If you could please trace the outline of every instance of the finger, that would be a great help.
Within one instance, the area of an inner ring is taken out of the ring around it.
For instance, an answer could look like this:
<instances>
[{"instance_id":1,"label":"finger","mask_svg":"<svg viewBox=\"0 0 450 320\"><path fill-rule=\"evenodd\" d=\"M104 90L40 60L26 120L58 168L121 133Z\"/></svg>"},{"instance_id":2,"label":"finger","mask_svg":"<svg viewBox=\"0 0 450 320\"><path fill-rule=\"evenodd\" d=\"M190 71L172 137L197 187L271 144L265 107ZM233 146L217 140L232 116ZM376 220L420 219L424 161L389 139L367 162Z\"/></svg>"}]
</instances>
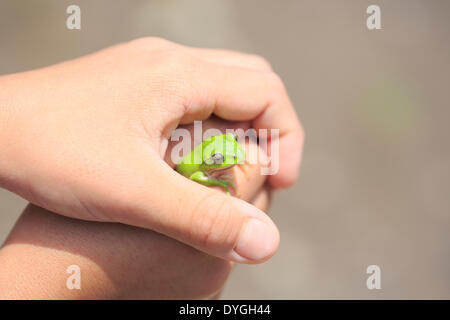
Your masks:
<instances>
[{"instance_id":1,"label":"finger","mask_svg":"<svg viewBox=\"0 0 450 320\"><path fill-rule=\"evenodd\" d=\"M179 174L171 168L161 159L156 156L147 165L146 173L143 165L140 176L135 176L133 189L129 193L132 197L129 201L133 202L133 214L125 214L115 216L116 221L154 230L192 246L209 254L229 260L244 263L257 263L265 261L275 253L279 242L279 233L274 223L265 213L243 200L225 194L221 192L194 182Z\"/></svg>"},{"instance_id":2,"label":"finger","mask_svg":"<svg viewBox=\"0 0 450 320\"><path fill-rule=\"evenodd\" d=\"M271 199L271 190L269 186L266 185L262 188L261 188L254 198L251 203L256 207L260 209L261 210L266 211L270 205Z\"/></svg>"},{"instance_id":3,"label":"finger","mask_svg":"<svg viewBox=\"0 0 450 320\"><path fill-rule=\"evenodd\" d=\"M196 89L191 95L184 115L180 123L188 123L199 119L205 119L212 113L226 120L243 121L251 120L254 128L258 130L263 129L268 129L269 138L271 137L272 129L279 130L279 153L270 155L279 159L279 170L273 175L268 178L273 188L281 188L291 186L297 179L303 144L303 130L283 84L278 76L271 72L263 72L215 64L199 63L196 67L197 72L190 77L191 86Z\"/></svg>"},{"instance_id":4,"label":"finger","mask_svg":"<svg viewBox=\"0 0 450 320\"><path fill-rule=\"evenodd\" d=\"M209 49L199 48L185 47L185 50L195 56L212 63L223 64L223 65L239 67L263 71L272 71L271 65L262 57L257 55L251 54L242 53L229 50L217 49Z\"/></svg>"},{"instance_id":5,"label":"finger","mask_svg":"<svg viewBox=\"0 0 450 320\"><path fill-rule=\"evenodd\" d=\"M260 192L266 181L267 176L261 174L261 167L259 163L251 164L245 164L232 168L235 183L239 197L247 202L251 202L257 195ZM257 143L253 141L251 141L243 146L247 155L258 152L259 147ZM261 158L259 160L264 163L265 159Z\"/></svg>"}]
</instances>

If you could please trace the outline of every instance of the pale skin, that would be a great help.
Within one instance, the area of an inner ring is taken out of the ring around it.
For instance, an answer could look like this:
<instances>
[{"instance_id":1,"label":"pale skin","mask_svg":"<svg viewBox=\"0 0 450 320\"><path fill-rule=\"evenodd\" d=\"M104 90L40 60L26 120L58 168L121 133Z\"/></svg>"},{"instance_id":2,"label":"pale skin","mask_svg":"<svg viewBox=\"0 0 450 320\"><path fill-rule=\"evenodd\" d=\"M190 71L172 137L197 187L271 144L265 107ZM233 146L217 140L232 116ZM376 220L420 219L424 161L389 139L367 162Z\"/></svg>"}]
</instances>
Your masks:
<instances>
[{"instance_id":1,"label":"pale skin","mask_svg":"<svg viewBox=\"0 0 450 320\"><path fill-rule=\"evenodd\" d=\"M281 80L264 60L256 56L226 51L190 48L155 38L144 38L109 48L85 57L37 70L0 77L0 186L18 194L38 206L68 217L99 222L118 222L159 232L213 256L242 263L260 263L270 258L278 247L279 233L271 219L261 210L241 199L230 197L216 189L209 188L189 180L174 171L164 160L170 135L177 126L210 118L213 114L225 120L248 121L256 129L280 129L280 168L278 173L268 178L269 185L275 189L289 187L296 181L303 143L303 131Z\"/></svg>"},{"instance_id":2,"label":"pale skin","mask_svg":"<svg viewBox=\"0 0 450 320\"><path fill-rule=\"evenodd\" d=\"M0 252L0 299L206 299L217 298L231 270L233 263L204 253L170 238L152 231L121 224L92 222L67 218L47 211L30 204L24 211ZM258 165L248 166L247 177L239 168L231 169L242 198L262 210L266 210L269 203L270 188L265 184L266 178L260 175ZM74 264L81 268L81 290L67 290L66 281L69 276L66 272L67 267ZM213 119L205 125L223 128L231 126ZM257 148L255 144L248 148ZM224 191L218 187L219 193Z\"/></svg>"}]
</instances>

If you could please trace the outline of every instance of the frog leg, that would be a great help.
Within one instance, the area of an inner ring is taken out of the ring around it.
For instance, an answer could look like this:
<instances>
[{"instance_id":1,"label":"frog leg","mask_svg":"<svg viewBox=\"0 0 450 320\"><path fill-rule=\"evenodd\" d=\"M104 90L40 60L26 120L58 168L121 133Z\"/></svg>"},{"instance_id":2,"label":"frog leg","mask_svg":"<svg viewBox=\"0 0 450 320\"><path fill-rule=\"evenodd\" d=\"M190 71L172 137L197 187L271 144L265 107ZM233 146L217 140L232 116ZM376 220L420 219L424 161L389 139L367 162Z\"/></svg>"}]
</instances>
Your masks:
<instances>
[{"instance_id":1,"label":"frog leg","mask_svg":"<svg viewBox=\"0 0 450 320\"><path fill-rule=\"evenodd\" d=\"M219 176L221 181L224 181L230 184L230 187L232 187L234 191L236 197L240 198L241 196L240 192L236 189L233 183L228 180L230 180L234 179L235 176L233 174L229 173L226 173ZM250 178L246 174L247 180Z\"/></svg>"},{"instance_id":2,"label":"frog leg","mask_svg":"<svg viewBox=\"0 0 450 320\"><path fill-rule=\"evenodd\" d=\"M221 174L219 177L223 179L232 179L234 177L233 174L227 173L223 173L225 174Z\"/></svg>"},{"instance_id":3,"label":"frog leg","mask_svg":"<svg viewBox=\"0 0 450 320\"><path fill-rule=\"evenodd\" d=\"M204 172L198 171L200 172L196 172L190 176L190 179L201 184L208 186L219 186L223 188L226 192L226 194L230 195L229 188L230 186L235 191L235 187L233 183L227 180L220 180L208 177Z\"/></svg>"}]
</instances>

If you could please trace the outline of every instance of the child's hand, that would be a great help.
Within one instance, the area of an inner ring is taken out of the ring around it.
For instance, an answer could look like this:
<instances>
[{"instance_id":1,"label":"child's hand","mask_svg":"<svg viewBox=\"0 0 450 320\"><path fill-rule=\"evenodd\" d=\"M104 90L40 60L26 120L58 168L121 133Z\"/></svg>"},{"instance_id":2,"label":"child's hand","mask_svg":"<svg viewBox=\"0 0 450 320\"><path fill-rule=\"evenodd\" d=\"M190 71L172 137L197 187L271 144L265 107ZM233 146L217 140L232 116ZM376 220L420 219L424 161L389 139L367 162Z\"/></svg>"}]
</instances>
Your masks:
<instances>
[{"instance_id":1,"label":"child's hand","mask_svg":"<svg viewBox=\"0 0 450 320\"><path fill-rule=\"evenodd\" d=\"M250 120L253 128L280 128L280 168L278 173L268 179L273 188L288 187L296 181L303 140L301 127L281 81L265 62L257 57L231 52L188 48L160 39L141 39L125 44L119 45L85 57L43 69L0 78L0 185L22 196L36 205L69 217L89 220L119 222L154 230L184 242L210 254L239 262L254 263L266 260L275 252L278 244L278 231L274 224L263 212L241 200L193 182L175 172L163 161L169 136L179 124L186 124L199 119L207 119L213 114L228 120Z\"/></svg>"},{"instance_id":2,"label":"child's hand","mask_svg":"<svg viewBox=\"0 0 450 320\"><path fill-rule=\"evenodd\" d=\"M231 270L231 262L205 254L168 237L152 231L121 224L90 222L67 218L49 212L33 205L29 205L11 233L5 245L0 251L0 299L77 299L202 299L215 297L222 288ZM265 183L265 177L260 175L258 164L247 168L248 178L238 169L234 170L238 189L243 199L252 203L261 210L267 210L271 191ZM81 273L81 290L68 290L65 283L70 275L65 270L72 265L79 265ZM248 147L255 148L255 144Z\"/></svg>"}]
</instances>

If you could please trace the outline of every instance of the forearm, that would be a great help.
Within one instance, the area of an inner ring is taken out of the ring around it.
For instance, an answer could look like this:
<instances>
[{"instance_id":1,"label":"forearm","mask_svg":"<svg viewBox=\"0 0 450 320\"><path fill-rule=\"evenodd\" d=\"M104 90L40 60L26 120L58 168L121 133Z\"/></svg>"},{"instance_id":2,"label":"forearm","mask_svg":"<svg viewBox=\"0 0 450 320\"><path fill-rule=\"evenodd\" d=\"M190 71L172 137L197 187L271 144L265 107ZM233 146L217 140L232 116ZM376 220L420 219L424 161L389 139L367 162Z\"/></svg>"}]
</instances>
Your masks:
<instances>
[{"instance_id":1,"label":"forearm","mask_svg":"<svg viewBox=\"0 0 450 320\"><path fill-rule=\"evenodd\" d=\"M0 251L0 299L50 299L105 298L109 290L107 286L109 282L107 276L97 264L87 256L78 254L73 246L77 244L76 230L69 230L69 235L63 235L59 230L66 232L67 219L53 214L48 214L38 207L29 206L19 221L6 245ZM66 282L70 275L66 271L69 266L74 264L78 265L81 269L82 290L71 290L66 286Z\"/></svg>"},{"instance_id":2,"label":"forearm","mask_svg":"<svg viewBox=\"0 0 450 320\"><path fill-rule=\"evenodd\" d=\"M209 256L169 238L154 232L120 224L88 222L63 217L30 205L25 211L5 245L0 251L0 298L17 299L85 299L132 298L160 299L171 298L178 299L201 298L216 293L222 286L229 273L231 266L229 262ZM71 275L65 272L70 265L79 266L81 273L81 290L69 289L66 285L67 280Z\"/></svg>"}]
</instances>

